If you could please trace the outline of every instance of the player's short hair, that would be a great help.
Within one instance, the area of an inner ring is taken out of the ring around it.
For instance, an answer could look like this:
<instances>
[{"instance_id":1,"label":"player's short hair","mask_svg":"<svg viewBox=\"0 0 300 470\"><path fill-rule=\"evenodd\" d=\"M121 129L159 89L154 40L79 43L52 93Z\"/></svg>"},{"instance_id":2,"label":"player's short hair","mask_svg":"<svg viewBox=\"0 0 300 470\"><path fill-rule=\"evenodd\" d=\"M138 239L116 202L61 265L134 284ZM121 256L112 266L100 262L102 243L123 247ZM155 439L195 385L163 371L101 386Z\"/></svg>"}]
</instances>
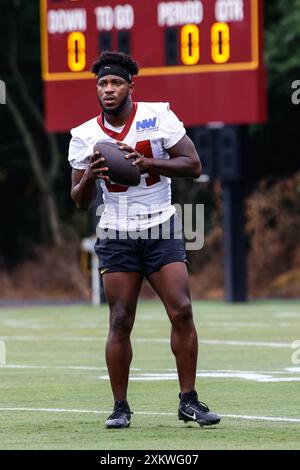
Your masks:
<instances>
[{"instance_id":1,"label":"player's short hair","mask_svg":"<svg viewBox=\"0 0 300 470\"><path fill-rule=\"evenodd\" d=\"M125 53L117 51L103 51L101 54L93 64L91 71L97 76L98 76L101 67L105 65L110 65L114 64L122 67L132 76L138 74L139 68L136 61L133 60L131 56Z\"/></svg>"}]
</instances>

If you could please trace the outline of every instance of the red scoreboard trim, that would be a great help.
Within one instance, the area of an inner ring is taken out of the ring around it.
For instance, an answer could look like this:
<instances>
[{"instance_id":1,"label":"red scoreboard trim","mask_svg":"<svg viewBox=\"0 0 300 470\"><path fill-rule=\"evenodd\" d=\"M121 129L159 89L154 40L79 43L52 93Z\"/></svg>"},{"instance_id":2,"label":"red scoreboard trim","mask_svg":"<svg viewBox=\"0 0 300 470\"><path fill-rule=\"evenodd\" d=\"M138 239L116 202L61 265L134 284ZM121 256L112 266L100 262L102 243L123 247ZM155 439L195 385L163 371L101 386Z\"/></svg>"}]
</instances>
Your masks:
<instances>
[{"instance_id":1,"label":"red scoreboard trim","mask_svg":"<svg viewBox=\"0 0 300 470\"><path fill-rule=\"evenodd\" d=\"M140 69L139 76L153 76L170 75L202 73L215 72L238 71L254 70L258 69L260 64L259 49L259 7L258 2L262 0L251 0L251 50L252 60L248 62L225 64L220 65L216 64L180 66L156 67L145 67ZM73 72L49 73L48 41L47 24L47 0L41 0L41 24L46 26L41 29L42 59L42 75L44 81L80 80L85 79L94 79L94 75L89 72Z\"/></svg>"},{"instance_id":2,"label":"red scoreboard trim","mask_svg":"<svg viewBox=\"0 0 300 470\"><path fill-rule=\"evenodd\" d=\"M227 124L242 124L264 122L266 118L266 76L263 60L263 0L243 0L247 12L248 32L243 41L247 40L247 59L243 61L244 54L236 53L235 58L236 62L224 63L211 63L191 65L163 65L164 61L158 60L156 66L153 54L157 43L153 50L152 59L143 62L142 50L139 45L139 53L133 52L133 56L141 63L140 73L136 79L136 87L134 97L136 101L169 101L173 109L186 126L196 126L216 122ZM42 74L45 85L45 126L50 131L65 131L100 113L94 84L90 81L96 79L89 71L56 72L49 63L49 46L51 54L60 54L60 47L53 49L55 43L48 44L49 38L47 17L49 1L40 0L41 27ZM135 0L127 1L136 9L136 14L140 15L138 24L129 29L134 35L141 34L141 13ZM104 7L117 4L116 1L107 0L100 3L95 1L94 5ZM69 2L70 9L82 4L78 2ZM89 49L89 62L94 53ZM61 8L66 9L66 2L62 1ZM208 3L210 10L214 5ZM52 5L59 6L58 2ZM166 4L172 2L165 0ZM123 0L119 3L124 5ZM91 24L89 19L89 29ZM148 66L143 66L148 62Z\"/></svg>"}]
</instances>

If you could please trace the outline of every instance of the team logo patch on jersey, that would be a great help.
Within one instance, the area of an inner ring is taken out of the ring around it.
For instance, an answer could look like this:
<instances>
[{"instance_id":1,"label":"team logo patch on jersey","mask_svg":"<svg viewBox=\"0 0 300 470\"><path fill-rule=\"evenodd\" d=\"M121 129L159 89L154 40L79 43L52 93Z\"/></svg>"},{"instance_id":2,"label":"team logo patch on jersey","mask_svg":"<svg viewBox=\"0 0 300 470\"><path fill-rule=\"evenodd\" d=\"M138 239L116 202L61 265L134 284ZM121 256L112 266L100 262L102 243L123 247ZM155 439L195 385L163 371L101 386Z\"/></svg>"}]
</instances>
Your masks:
<instances>
[{"instance_id":1,"label":"team logo patch on jersey","mask_svg":"<svg viewBox=\"0 0 300 470\"><path fill-rule=\"evenodd\" d=\"M137 132L141 132L149 130L153 131L158 130L158 126L156 125L157 117L152 118L146 119L145 119L141 121L137 121L136 124L136 130Z\"/></svg>"}]
</instances>

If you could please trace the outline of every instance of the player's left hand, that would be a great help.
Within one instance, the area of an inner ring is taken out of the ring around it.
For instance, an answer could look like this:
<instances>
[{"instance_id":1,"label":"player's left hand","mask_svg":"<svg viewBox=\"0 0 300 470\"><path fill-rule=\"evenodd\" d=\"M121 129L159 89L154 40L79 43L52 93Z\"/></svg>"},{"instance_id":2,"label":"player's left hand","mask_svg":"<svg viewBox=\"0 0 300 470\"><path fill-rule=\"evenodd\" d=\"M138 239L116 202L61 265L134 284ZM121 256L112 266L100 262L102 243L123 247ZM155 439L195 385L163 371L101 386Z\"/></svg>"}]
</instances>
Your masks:
<instances>
[{"instance_id":1,"label":"player's left hand","mask_svg":"<svg viewBox=\"0 0 300 470\"><path fill-rule=\"evenodd\" d=\"M127 159L131 159L129 158L135 159L132 163L133 166L138 166L141 172L142 171L148 171L149 163L150 158L145 157L135 149L134 149L126 144L118 141L117 143L120 149L123 150L127 151L129 153L124 157Z\"/></svg>"}]
</instances>

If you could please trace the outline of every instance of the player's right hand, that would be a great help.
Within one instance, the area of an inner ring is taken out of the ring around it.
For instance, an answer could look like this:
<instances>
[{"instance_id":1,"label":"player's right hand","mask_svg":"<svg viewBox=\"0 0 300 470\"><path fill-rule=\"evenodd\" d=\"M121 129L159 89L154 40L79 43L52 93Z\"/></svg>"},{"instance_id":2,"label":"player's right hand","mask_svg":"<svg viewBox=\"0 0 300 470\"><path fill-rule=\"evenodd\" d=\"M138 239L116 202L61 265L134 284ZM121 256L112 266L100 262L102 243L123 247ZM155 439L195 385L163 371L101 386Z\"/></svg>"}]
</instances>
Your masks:
<instances>
[{"instance_id":1,"label":"player's right hand","mask_svg":"<svg viewBox=\"0 0 300 470\"><path fill-rule=\"evenodd\" d=\"M104 166L105 158L101 156L99 151L97 151L92 155L90 157L90 163L88 168L88 172L89 176L93 179L102 179L106 181L109 181L109 176L103 173L110 171L108 167Z\"/></svg>"}]
</instances>

